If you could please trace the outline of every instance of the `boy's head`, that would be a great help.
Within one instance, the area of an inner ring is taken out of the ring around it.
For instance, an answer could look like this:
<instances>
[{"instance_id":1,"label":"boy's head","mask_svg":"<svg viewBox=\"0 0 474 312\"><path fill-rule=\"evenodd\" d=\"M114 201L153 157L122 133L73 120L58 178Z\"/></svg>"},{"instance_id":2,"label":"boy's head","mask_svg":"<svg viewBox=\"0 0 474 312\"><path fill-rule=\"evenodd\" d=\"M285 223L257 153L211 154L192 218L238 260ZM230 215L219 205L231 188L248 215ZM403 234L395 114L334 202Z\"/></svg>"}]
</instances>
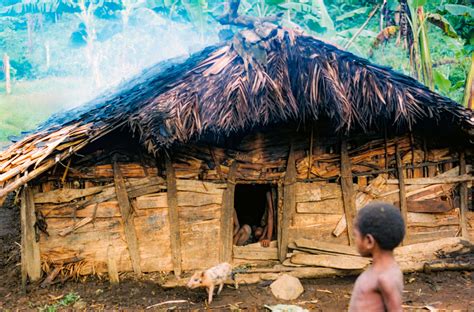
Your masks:
<instances>
[{"instance_id":1,"label":"boy's head","mask_svg":"<svg viewBox=\"0 0 474 312\"><path fill-rule=\"evenodd\" d=\"M391 204L380 202L374 202L367 205L359 211L355 221L355 238L357 247L360 254L367 257L372 255L374 248L378 248L382 250L392 250L400 244L405 234L405 227L403 219L398 208L397 208Z\"/></svg>"}]
</instances>

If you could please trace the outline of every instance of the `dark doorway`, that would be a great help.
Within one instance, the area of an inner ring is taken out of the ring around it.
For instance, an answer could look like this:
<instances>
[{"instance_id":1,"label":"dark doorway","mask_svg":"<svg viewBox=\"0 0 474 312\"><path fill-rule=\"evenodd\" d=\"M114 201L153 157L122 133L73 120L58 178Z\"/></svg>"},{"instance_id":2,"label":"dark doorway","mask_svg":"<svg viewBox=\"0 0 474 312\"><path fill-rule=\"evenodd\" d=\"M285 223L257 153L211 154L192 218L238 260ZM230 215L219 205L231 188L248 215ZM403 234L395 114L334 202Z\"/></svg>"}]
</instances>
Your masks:
<instances>
[{"instance_id":1,"label":"dark doorway","mask_svg":"<svg viewBox=\"0 0 474 312\"><path fill-rule=\"evenodd\" d=\"M250 231L248 239L244 242L241 240L238 244L235 240L233 244L244 245L251 243L255 243L263 239L270 240L276 239L277 227L277 186L269 184L237 184L235 190L234 205L240 229L244 227ZM272 224L270 225L268 213L271 209ZM235 231L235 223L234 228Z\"/></svg>"}]
</instances>

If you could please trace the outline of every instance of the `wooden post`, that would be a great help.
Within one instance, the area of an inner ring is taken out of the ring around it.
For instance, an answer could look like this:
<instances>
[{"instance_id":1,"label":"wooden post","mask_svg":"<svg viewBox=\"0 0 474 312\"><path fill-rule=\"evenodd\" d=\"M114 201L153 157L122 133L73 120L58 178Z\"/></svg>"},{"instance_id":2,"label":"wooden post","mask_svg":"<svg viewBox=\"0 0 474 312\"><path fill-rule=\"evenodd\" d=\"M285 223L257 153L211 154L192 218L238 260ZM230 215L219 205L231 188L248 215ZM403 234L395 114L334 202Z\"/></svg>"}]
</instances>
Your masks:
<instances>
[{"instance_id":1,"label":"wooden post","mask_svg":"<svg viewBox=\"0 0 474 312\"><path fill-rule=\"evenodd\" d=\"M308 168L307 179L310 179L311 175L312 165L313 147L313 145L314 137L313 139L314 133L314 127L315 126L311 125L310 143L309 150L309 155Z\"/></svg>"},{"instance_id":2,"label":"wooden post","mask_svg":"<svg viewBox=\"0 0 474 312\"><path fill-rule=\"evenodd\" d=\"M462 237L469 239L469 234L467 228L466 216L467 214L467 205L468 195L467 182L460 182L460 217L461 233ZM466 174L466 165L465 154L462 150L459 154L459 173L461 176Z\"/></svg>"},{"instance_id":3,"label":"wooden post","mask_svg":"<svg viewBox=\"0 0 474 312\"><path fill-rule=\"evenodd\" d=\"M36 241L34 224L35 226L36 219L33 192L29 187L25 187L22 192L21 197L21 229L22 253L21 251L22 259L21 258L22 266L22 284L26 283L27 275L33 283L41 278L41 262L40 257L39 242Z\"/></svg>"},{"instance_id":4,"label":"wooden post","mask_svg":"<svg viewBox=\"0 0 474 312\"><path fill-rule=\"evenodd\" d=\"M341 186L343 198L343 202L348 233L348 241L350 246L354 245L353 230L353 221L355 217L356 213L353 184L353 179L352 174L351 163L348 152L347 141L344 137L341 142Z\"/></svg>"},{"instance_id":5,"label":"wooden post","mask_svg":"<svg viewBox=\"0 0 474 312\"><path fill-rule=\"evenodd\" d=\"M128 248L132 266L133 270L136 274L141 274L139 247L134 224L133 217L131 211L131 207L124 179L120 168L115 158L114 157L113 164L114 179L116 195L118 202L122 218L124 228L124 232L126 241Z\"/></svg>"},{"instance_id":6,"label":"wooden post","mask_svg":"<svg viewBox=\"0 0 474 312\"><path fill-rule=\"evenodd\" d=\"M10 65L9 56L5 53L3 57L3 62L5 78L5 82L6 94L10 94L11 92L11 82L10 69Z\"/></svg>"},{"instance_id":7,"label":"wooden post","mask_svg":"<svg viewBox=\"0 0 474 312\"><path fill-rule=\"evenodd\" d=\"M410 143L411 157L411 161L412 169L410 170L411 174L411 176L409 177L415 178L415 167L414 169L415 163L415 142L413 132L410 132L410 137L409 135Z\"/></svg>"},{"instance_id":8,"label":"wooden post","mask_svg":"<svg viewBox=\"0 0 474 312\"><path fill-rule=\"evenodd\" d=\"M234 160L231 165L227 179L227 188L223 194L223 202L220 225L220 245L219 256L220 262L232 262L233 237L233 218L234 206L235 184L235 176L237 172L238 165L236 160Z\"/></svg>"},{"instance_id":9,"label":"wooden post","mask_svg":"<svg viewBox=\"0 0 474 312\"><path fill-rule=\"evenodd\" d=\"M170 237L172 260L174 273L177 278L181 275L182 268L181 247L181 243L179 223L178 205L177 196L177 187L175 173L170 157L167 154L166 159L167 192L168 209L169 209L168 213L170 226Z\"/></svg>"},{"instance_id":10,"label":"wooden post","mask_svg":"<svg viewBox=\"0 0 474 312\"><path fill-rule=\"evenodd\" d=\"M389 165L388 156L388 140L387 127L385 123L384 126L384 155L385 169L388 169Z\"/></svg>"},{"instance_id":11,"label":"wooden post","mask_svg":"<svg viewBox=\"0 0 474 312\"><path fill-rule=\"evenodd\" d=\"M119 282L119 276L117 268L116 258L114 246L110 244L108 247L107 252L107 266L108 270L109 280L111 284L118 284Z\"/></svg>"},{"instance_id":12,"label":"wooden post","mask_svg":"<svg viewBox=\"0 0 474 312\"><path fill-rule=\"evenodd\" d=\"M398 176L399 188L400 209L405 225L405 236L404 241L406 242L408 239L408 230L407 232L408 227L407 222L408 222L407 217L407 204L406 195L405 182L404 171L402 161L400 154L399 147L398 143L396 143L395 148L396 160Z\"/></svg>"},{"instance_id":13,"label":"wooden post","mask_svg":"<svg viewBox=\"0 0 474 312\"><path fill-rule=\"evenodd\" d=\"M284 179L283 196L283 205L280 232L278 251L279 259L282 263L286 258L289 241L289 229L294 213L296 205L296 178L297 174L296 169L296 162L293 144L293 142L290 146L289 156L287 163L286 171Z\"/></svg>"}]
</instances>

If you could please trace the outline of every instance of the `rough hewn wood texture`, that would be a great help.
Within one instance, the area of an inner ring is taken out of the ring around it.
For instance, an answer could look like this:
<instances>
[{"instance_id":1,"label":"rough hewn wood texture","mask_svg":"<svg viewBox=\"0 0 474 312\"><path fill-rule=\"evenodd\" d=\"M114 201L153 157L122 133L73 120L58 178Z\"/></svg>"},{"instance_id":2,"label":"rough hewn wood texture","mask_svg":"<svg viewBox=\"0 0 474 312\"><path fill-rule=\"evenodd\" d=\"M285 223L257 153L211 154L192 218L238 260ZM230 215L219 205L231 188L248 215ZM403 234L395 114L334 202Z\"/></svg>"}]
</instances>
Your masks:
<instances>
[{"instance_id":1,"label":"rough hewn wood texture","mask_svg":"<svg viewBox=\"0 0 474 312\"><path fill-rule=\"evenodd\" d=\"M25 187L21 195L21 229L22 255L22 271L22 277L24 278L29 277L31 281L38 281L41 277L41 265L39 244L36 240L34 226L36 221L34 200L33 197L33 192L29 187Z\"/></svg>"},{"instance_id":2,"label":"rough hewn wood texture","mask_svg":"<svg viewBox=\"0 0 474 312\"><path fill-rule=\"evenodd\" d=\"M114 162L113 166L115 187L116 195L120 210L122 218L124 229L125 236L131 260L133 271L137 274L141 274L142 270L141 271L139 248L137 237L135 230L134 219L130 202L126 189L125 182L120 168L116 162Z\"/></svg>"},{"instance_id":3,"label":"rough hewn wood texture","mask_svg":"<svg viewBox=\"0 0 474 312\"><path fill-rule=\"evenodd\" d=\"M296 162L293 144L291 144L288 158L285 176L284 180L283 199L283 207L280 230L280 236L278 242L280 243L278 253L278 257L281 262L285 261L288 248L289 240L289 231L295 210L296 206Z\"/></svg>"},{"instance_id":4,"label":"rough hewn wood texture","mask_svg":"<svg viewBox=\"0 0 474 312\"><path fill-rule=\"evenodd\" d=\"M221 245L219 242L221 236L222 204L226 184L200 181L196 180L189 180L177 179L179 220L181 243L182 270L206 269L220 262L219 255Z\"/></svg>"},{"instance_id":5,"label":"rough hewn wood texture","mask_svg":"<svg viewBox=\"0 0 474 312\"><path fill-rule=\"evenodd\" d=\"M119 276L117 268L117 264L115 252L115 247L114 249L113 245L109 245L107 249L107 266L109 278L109 280L111 284L115 284L119 283Z\"/></svg>"},{"instance_id":6,"label":"rough hewn wood texture","mask_svg":"<svg viewBox=\"0 0 474 312\"><path fill-rule=\"evenodd\" d=\"M272 240L269 247L263 247L258 243L251 244L244 246L233 246L233 258L236 259L259 260L278 260L278 255L277 242Z\"/></svg>"},{"instance_id":7,"label":"rough hewn wood texture","mask_svg":"<svg viewBox=\"0 0 474 312\"><path fill-rule=\"evenodd\" d=\"M178 200L176 180L174 169L171 161L169 157L166 157L166 166L167 188L167 197L168 201L170 232L171 252L172 256L173 268L175 274L178 278L181 274L182 268L181 243L179 223Z\"/></svg>"},{"instance_id":8,"label":"rough hewn wood texture","mask_svg":"<svg viewBox=\"0 0 474 312\"><path fill-rule=\"evenodd\" d=\"M358 256L360 255L354 247L337 244L335 244L324 242L316 241L308 239L299 239L295 241L296 246L309 249L312 249L321 253L327 253L340 254Z\"/></svg>"},{"instance_id":9,"label":"rough hewn wood texture","mask_svg":"<svg viewBox=\"0 0 474 312\"><path fill-rule=\"evenodd\" d=\"M407 222L408 222L407 213L408 212L407 205L406 193L404 172L403 165L399 149L399 145L397 143L396 146L396 152L395 152L397 168L399 187L399 196L400 208L403 219L405 223L405 235L404 242L406 242L409 238L408 239Z\"/></svg>"},{"instance_id":10,"label":"rough hewn wood texture","mask_svg":"<svg viewBox=\"0 0 474 312\"><path fill-rule=\"evenodd\" d=\"M356 212L355 202L354 197L352 176L351 163L348 152L347 141L344 137L341 142L341 187L343 196L344 208L347 226L348 233L348 237L349 245L354 245L353 230L353 222Z\"/></svg>"},{"instance_id":11,"label":"rough hewn wood texture","mask_svg":"<svg viewBox=\"0 0 474 312\"><path fill-rule=\"evenodd\" d=\"M299 264L311 266L326 267L330 268L339 269L352 270L363 269L368 266L370 262L369 259L358 256L340 255L316 255L299 253L292 256L290 261L295 264Z\"/></svg>"},{"instance_id":12,"label":"rough hewn wood texture","mask_svg":"<svg viewBox=\"0 0 474 312\"><path fill-rule=\"evenodd\" d=\"M235 184L235 176L237 171L238 165L236 160L234 160L230 168L227 180L227 188L223 196L222 212L220 224L221 232L220 239L220 243L219 258L221 262L231 262L232 258L233 219L234 204Z\"/></svg>"},{"instance_id":13,"label":"rough hewn wood texture","mask_svg":"<svg viewBox=\"0 0 474 312\"><path fill-rule=\"evenodd\" d=\"M460 219L461 231L462 237L469 239L469 234L467 228L467 224L466 217L468 206L467 208L468 195L467 182L461 182L460 185ZM466 161L464 152L459 152L459 172L460 176L466 174Z\"/></svg>"}]
</instances>

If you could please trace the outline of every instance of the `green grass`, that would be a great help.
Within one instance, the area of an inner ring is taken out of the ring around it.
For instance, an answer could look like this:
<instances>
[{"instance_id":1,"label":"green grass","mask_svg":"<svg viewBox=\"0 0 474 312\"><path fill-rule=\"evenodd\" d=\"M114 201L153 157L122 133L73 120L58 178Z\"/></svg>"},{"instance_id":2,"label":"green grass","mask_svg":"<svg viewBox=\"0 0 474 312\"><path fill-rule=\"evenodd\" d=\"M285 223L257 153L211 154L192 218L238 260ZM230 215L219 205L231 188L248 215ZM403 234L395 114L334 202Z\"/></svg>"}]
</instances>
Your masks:
<instances>
[{"instance_id":1,"label":"green grass","mask_svg":"<svg viewBox=\"0 0 474 312\"><path fill-rule=\"evenodd\" d=\"M41 312L55 312L60 308L69 306L73 304L79 300L80 296L75 293L71 292L66 295L54 304L46 305L38 310Z\"/></svg>"},{"instance_id":2,"label":"green grass","mask_svg":"<svg viewBox=\"0 0 474 312\"><path fill-rule=\"evenodd\" d=\"M71 108L89 99L93 89L92 83L81 77L70 77L66 78L50 78L32 81L19 81L12 84L12 93L8 95L5 94L5 87L3 83L0 86L0 148L8 140L8 136L12 135L16 136L20 135L22 131L32 130L54 113L66 109Z\"/></svg>"}]
</instances>

